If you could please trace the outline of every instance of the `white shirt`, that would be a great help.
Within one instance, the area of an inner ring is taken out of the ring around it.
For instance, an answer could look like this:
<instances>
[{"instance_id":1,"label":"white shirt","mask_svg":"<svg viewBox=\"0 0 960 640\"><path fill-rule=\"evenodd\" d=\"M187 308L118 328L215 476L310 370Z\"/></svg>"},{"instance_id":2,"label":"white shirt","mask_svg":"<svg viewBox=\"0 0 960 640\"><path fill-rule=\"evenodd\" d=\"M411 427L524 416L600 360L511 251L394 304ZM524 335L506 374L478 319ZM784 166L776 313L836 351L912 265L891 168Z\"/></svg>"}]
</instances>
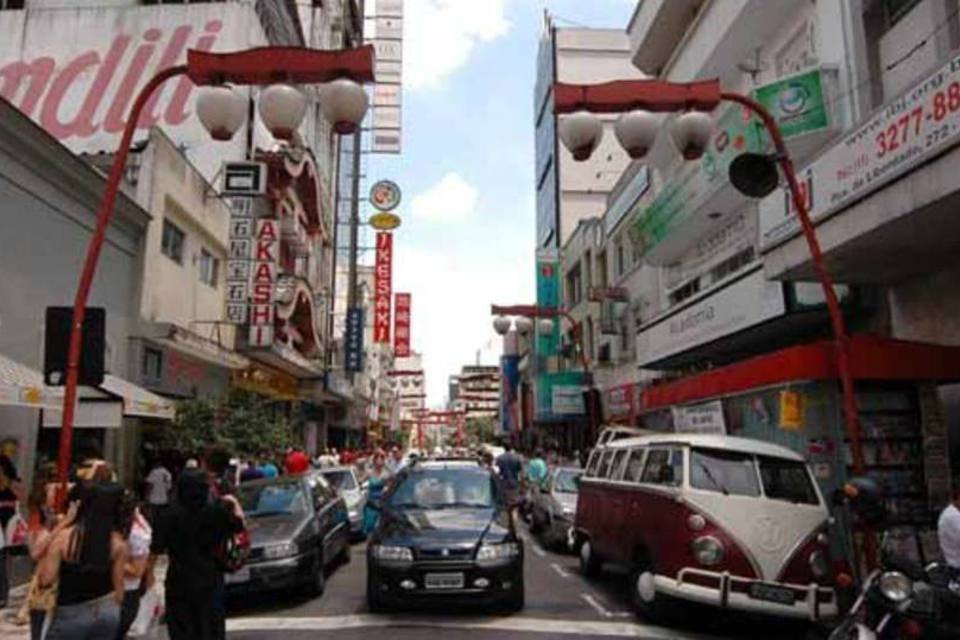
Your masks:
<instances>
[{"instance_id":1,"label":"white shirt","mask_svg":"<svg viewBox=\"0 0 960 640\"><path fill-rule=\"evenodd\" d=\"M960 569L960 510L953 504L951 504L944 509L939 518L938 525L938 532L940 547L946 562L950 567Z\"/></svg>"},{"instance_id":2,"label":"white shirt","mask_svg":"<svg viewBox=\"0 0 960 640\"><path fill-rule=\"evenodd\" d=\"M135 517L127 542L128 548L128 556L132 559L139 559L145 557L149 554L152 538L152 530L144 518L138 514ZM124 577L125 590L129 591L138 589L142 578L136 578Z\"/></svg>"},{"instance_id":3,"label":"white shirt","mask_svg":"<svg viewBox=\"0 0 960 640\"><path fill-rule=\"evenodd\" d=\"M149 487L147 494L147 502L152 505L167 505L169 501L169 492L172 486L172 477L169 471L161 466L157 466L148 475L145 480Z\"/></svg>"}]
</instances>

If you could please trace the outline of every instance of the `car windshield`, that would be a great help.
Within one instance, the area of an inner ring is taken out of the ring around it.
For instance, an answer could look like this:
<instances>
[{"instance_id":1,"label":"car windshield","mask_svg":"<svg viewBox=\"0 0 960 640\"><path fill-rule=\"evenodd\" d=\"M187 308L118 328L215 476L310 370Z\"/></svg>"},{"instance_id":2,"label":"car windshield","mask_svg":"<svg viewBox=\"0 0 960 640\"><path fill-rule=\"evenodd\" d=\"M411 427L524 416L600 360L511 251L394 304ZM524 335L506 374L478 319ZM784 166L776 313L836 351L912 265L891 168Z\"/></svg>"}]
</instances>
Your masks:
<instances>
[{"instance_id":1,"label":"car windshield","mask_svg":"<svg viewBox=\"0 0 960 640\"><path fill-rule=\"evenodd\" d=\"M773 457L758 456L759 467L765 495L769 498L803 504L819 505L819 499L806 466L803 462L787 460Z\"/></svg>"},{"instance_id":2,"label":"car windshield","mask_svg":"<svg viewBox=\"0 0 960 640\"><path fill-rule=\"evenodd\" d=\"M267 484L241 485L239 492L239 500L244 512L247 517L259 517L277 515L296 515L306 512L307 504L302 485L298 482L282 482Z\"/></svg>"},{"instance_id":3,"label":"car windshield","mask_svg":"<svg viewBox=\"0 0 960 640\"><path fill-rule=\"evenodd\" d=\"M690 483L693 488L719 492L728 495L760 496L760 486L754 456L747 453L710 449L694 448L690 455Z\"/></svg>"},{"instance_id":4,"label":"car windshield","mask_svg":"<svg viewBox=\"0 0 960 640\"><path fill-rule=\"evenodd\" d=\"M343 491L349 491L357 489L358 486L354 475L351 471L345 470L337 470L335 471L324 471L323 475L334 488Z\"/></svg>"},{"instance_id":5,"label":"car windshield","mask_svg":"<svg viewBox=\"0 0 960 640\"><path fill-rule=\"evenodd\" d=\"M437 469L412 472L404 476L390 494L387 502L388 506L401 509L408 508L435 509L463 507L489 508L495 506L496 496L494 481L490 474L482 471L467 469Z\"/></svg>"},{"instance_id":6,"label":"car windshield","mask_svg":"<svg viewBox=\"0 0 960 640\"><path fill-rule=\"evenodd\" d=\"M557 472L554 488L557 493L578 493L579 488L577 480L582 474L582 471L576 470L562 470Z\"/></svg>"}]
</instances>

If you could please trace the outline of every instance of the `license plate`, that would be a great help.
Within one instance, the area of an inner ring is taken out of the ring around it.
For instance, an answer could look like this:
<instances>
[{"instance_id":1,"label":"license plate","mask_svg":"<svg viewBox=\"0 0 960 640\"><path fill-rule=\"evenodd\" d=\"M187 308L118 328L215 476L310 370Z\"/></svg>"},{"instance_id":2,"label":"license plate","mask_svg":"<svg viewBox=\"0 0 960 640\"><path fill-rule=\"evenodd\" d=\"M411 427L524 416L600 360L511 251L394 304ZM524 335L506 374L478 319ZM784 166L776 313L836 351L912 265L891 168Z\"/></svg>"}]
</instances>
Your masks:
<instances>
[{"instance_id":1,"label":"license plate","mask_svg":"<svg viewBox=\"0 0 960 640\"><path fill-rule=\"evenodd\" d=\"M429 573L425 575L424 584L426 589L462 589L464 586L464 573Z\"/></svg>"},{"instance_id":2,"label":"license plate","mask_svg":"<svg viewBox=\"0 0 960 640\"><path fill-rule=\"evenodd\" d=\"M224 574L225 584L239 584L249 582L251 577L250 567L243 567L234 572Z\"/></svg>"},{"instance_id":3,"label":"license plate","mask_svg":"<svg viewBox=\"0 0 960 640\"><path fill-rule=\"evenodd\" d=\"M749 586L749 594L751 598L772 602L780 604L793 605L795 601L795 595L792 589L766 584L755 583Z\"/></svg>"}]
</instances>

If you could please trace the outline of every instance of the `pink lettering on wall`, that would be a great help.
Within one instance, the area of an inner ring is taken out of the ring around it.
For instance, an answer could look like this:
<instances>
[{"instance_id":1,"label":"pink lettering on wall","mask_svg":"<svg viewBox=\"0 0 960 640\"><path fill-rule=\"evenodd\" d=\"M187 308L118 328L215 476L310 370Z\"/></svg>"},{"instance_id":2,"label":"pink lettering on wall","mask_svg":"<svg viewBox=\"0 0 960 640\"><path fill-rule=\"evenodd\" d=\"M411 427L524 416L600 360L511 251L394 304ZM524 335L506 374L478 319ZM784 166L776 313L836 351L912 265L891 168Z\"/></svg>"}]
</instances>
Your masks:
<instances>
[{"instance_id":1,"label":"pink lettering on wall","mask_svg":"<svg viewBox=\"0 0 960 640\"><path fill-rule=\"evenodd\" d=\"M60 58L43 56L0 64L0 95L60 140L86 139L100 133L116 134L123 130L129 108L139 88L158 71L183 61L188 48L211 51L223 26L220 20L209 20L198 35L194 25L182 25L172 29L148 28L141 35L117 33L107 45ZM190 116L187 104L195 85L184 76L166 89L154 94L137 124L139 129L148 129L157 123L174 126L184 123ZM163 96L169 96L162 105Z\"/></svg>"}]
</instances>

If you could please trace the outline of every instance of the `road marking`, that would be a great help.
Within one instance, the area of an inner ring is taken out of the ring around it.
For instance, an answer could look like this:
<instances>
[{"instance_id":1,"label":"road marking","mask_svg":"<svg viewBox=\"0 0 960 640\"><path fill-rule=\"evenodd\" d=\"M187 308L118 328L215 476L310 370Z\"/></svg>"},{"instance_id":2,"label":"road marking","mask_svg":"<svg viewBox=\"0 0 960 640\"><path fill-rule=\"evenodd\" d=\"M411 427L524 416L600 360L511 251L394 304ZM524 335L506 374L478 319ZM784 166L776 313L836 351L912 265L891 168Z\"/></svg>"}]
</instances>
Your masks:
<instances>
[{"instance_id":1,"label":"road marking","mask_svg":"<svg viewBox=\"0 0 960 640\"><path fill-rule=\"evenodd\" d=\"M524 532L520 534L522 539L527 543L538 556L542 557L546 557L547 553L537 542L532 539Z\"/></svg>"},{"instance_id":2,"label":"road marking","mask_svg":"<svg viewBox=\"0 0 960 640\"><path fill-rule=\"evenodd\" d=\"M587 602L590 606L602 616L606 618L620 618L629 617L633 615L628 612L614 612L609 610L601 604L597 598L590 594L586 593L582 593L581 598Z\"/></svg>"},{"instance_id":3,"label":"road marking","mask_svg":"<svg viewBox=\"0 0 960 640\"><path fill-rule=\"evenodd\" d=\"M569 578L571 574L558 564L556 563L552 563L551 566L561 577L565 578Z\"/></svg>"},{"instance_id":4,"label":"road marking","mask_svg":"<svg viewBox=\"0 0 960 640\"><path fill-rule=\"evenodd\" d=\"M227 632L258 632L291 630L298 631L334 631L346 628L371 628L400 627L450 629L472 629L535 633L550 635L576 635L639 638L654 640L675 640L680 637L692 640L714 640L716 636L685 632L681 633L674 629L629 622L562 620L515 616L505 617L449 618L443 619L402 615L385 615L360 614L356 615L321 617L266 617L234 618L227 621Z\"/></svg>"}]
</instances>

